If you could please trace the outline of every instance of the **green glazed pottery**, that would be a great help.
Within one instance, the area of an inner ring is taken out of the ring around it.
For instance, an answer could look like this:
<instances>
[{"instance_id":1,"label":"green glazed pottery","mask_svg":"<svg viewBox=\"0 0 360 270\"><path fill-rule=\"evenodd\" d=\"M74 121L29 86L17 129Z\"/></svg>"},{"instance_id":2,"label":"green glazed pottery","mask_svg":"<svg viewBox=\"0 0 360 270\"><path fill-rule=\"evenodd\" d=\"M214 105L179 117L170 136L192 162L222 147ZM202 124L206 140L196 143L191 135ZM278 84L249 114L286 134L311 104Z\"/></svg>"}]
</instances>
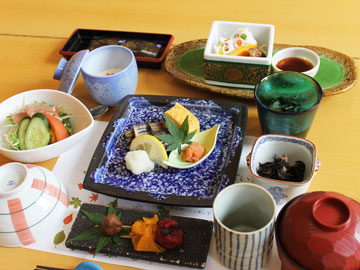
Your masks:
<instances>
[{"instance_id":1,"label":"green glazed pottery","mask_svg":"<svg viewBox=\"0 0 360 270\"><path fill-rule=\"evenodd\" d=\"M256 85L255 92L255 97L261 126L263 134L282 134L305 138L312 124L318 105L323 97L322 89L318 82L309 76L297 72L287 71L285 72L275 73L264 78Z\"/></svg>"}]
</instances>

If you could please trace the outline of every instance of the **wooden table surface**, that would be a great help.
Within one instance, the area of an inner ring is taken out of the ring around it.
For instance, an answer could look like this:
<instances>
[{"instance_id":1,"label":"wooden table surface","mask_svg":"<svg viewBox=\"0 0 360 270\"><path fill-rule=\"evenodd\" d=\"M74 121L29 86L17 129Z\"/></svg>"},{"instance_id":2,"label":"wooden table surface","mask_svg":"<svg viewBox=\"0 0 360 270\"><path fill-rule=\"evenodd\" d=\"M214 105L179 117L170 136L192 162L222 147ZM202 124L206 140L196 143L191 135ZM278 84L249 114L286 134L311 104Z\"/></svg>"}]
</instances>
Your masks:
<instances>
[{"instance_id":1,"label":"wooden table surface","mask_svg":"<svg viewBox=\"0 0 360 270\"><path fill-rule=\"evenodd\" d=\"M58 89L60 82L52 79L54 71L61 56L58 51L75 28L162 33L171 34L175 36L174 44L196 39L207 38L213 20L235 21L274 24L275 28L275 43L302 45L311 45L329 48L353 57L358 67L360 56L360 22L359 18L360 2L356 0L346 0L334 2L323 0L314 1L306 0L296 3L286 0L248 2L231 0L227 1L191 1L187 0L179 1L170 0L147 1L143 0L131 1L110 0L106 1L66 0L59 1L43 0L2 0L0 12L0 42L1 54L0 77L0 101L22 91L34 89ZM316 145L321 166L309 190L328 190L340 192L360 202L359 152L360 148L360 83L343 94L323 98L307 138ZM175 95L180 96L208 98L229 98L187 86L170 76L164 69L156 70L140 68L138 86L135 94ZM71 269L83 260L77 258L36 251L24 248L0 248L0 269L32 269L36 264L51 265ZM247 135L257 136L261 134L255 102L247 100L240 100L248 105L249 113ZM98 105L88 93L81 78L76 85L73 94L89 108ZM105 269L132 269L127 267L98 263ZM57 159L37 164L52 169ZM112 109L98 120L108 121L115 110ZM0 156L0 165L12 161Z\"/></svg>"}]
</instances>

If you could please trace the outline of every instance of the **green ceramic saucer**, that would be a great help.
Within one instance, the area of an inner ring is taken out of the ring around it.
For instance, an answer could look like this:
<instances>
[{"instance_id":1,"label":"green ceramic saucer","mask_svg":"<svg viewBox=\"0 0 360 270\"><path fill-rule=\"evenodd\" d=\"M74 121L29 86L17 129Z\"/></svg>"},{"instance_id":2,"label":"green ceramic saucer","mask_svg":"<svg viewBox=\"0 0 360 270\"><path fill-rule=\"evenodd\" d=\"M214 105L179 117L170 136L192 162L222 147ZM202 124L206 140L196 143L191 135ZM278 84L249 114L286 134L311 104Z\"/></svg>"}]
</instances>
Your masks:
<instances>
[{"instance_id":1,"label":"green ceramic saucer","mask_svg":"<svg viewBox=\"0 0 360 270\"><path fill-rule=\"evenodd\" d=\"M248 89L234 88L211 85L205 83L203 75L204 71L203 66L204 61L203 56L206 43L206 39L201 39L183 43L176 46L171 49L165 61L165 69L176 78L186 83L195 87L226 95L235 96L252 99L254 98L253 89ZM320 65L319 70L314 78L318 81L322 88L325 96L328 96L342 93L350 89L357 82L357 71L353 59L341 53L321 47L311 46L301 46L314 50L320 57ZM293 45L281 44L274 44L274 53L279 50L288 47L297 47Z\"/></svg>"}]
</instances>

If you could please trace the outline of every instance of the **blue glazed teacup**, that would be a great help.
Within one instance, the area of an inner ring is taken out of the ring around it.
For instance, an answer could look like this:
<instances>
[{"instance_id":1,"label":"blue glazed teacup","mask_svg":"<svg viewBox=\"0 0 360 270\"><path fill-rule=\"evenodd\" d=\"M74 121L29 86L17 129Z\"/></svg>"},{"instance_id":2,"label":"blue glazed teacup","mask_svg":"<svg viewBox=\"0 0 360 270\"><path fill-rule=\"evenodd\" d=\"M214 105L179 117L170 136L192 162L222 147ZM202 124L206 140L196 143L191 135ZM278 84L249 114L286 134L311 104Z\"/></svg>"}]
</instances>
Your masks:
<instances>
[{"instance_id":1,"label":"blue glazed teacup","mask_svg":"<svg viewBox=\"0 0 360 270\"><path fill-rule=\"evenodd\" d=\"M216 249L218 257L223 264L230 269L245 270L254 270L263 268L271 256L271 252L273 244L274 228L276 209L275 201L270 193L265 189L260 186L250 183L237 183L229 186L222 190L216 197L213 204L214 222Z\"/></svg>"},{"instance_id":2,"label":"blue glazed teacup","mask_svg":"<svg viewBox=\"0 0 360 270\"><path fill-rule=\"evenodd\" d=\"M116 106L116 104L126 96L134 93L136 89L138 80L138 71L135 57L132 51L125 47L117 45L108 45L92 50L87 56L81 68L81 73L87 88L92 97L99 103L110 106Z\"/></svg>"}]
</instances>

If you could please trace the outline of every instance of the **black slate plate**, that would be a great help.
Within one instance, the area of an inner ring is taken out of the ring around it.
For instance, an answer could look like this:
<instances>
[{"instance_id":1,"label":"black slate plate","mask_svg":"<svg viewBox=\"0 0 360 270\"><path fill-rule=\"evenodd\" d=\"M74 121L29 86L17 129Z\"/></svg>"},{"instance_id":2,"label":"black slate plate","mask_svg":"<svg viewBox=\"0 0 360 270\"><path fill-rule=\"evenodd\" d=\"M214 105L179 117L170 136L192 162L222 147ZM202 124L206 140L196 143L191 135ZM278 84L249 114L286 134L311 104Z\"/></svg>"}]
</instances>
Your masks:
<instances>
[{"instance_id":1,"label":"black slate plate","mask_svg":"<svg viewBox=\"0 0 360 270\"><path fill-rule=\"evenodd\" d=\"M162 96L148 96L131 95L124 98L119 104L117 109L107 127L95 151L88 168L83 184L84 188L93 191L120 198L161 204L203 207L211 207L217 193L226 186L232 184L235 180L246 131L247 115L247 106L237 101L216 99L211 100L193 99L180 97ZM123 157L129 149L130 143L127 143L123 133L133 125L153 120L159 121L159 117L163 118L163 111L171 107L174 101L185 99L189 102L186 107L192 112L197 112L201 127L206 122L210 122L209 128L217 124L221 124L219 132L217 145L211 155L201 164L191 169L181 170L171 168L167 170L157 165L152 172L136 176L126 169ZM238 140L238 144L232 150L230 145ZM152 116L152 120L148 118L148 110ZM212 175L204 175L212 170ZM141 99L133 103L134 99ZM237 133L241 133L240 139ZM220 152L218 158L216 152ZM171 188L165 187L171 184ZM222 137L223 133L227 135ZM159 191L162 187L164 190Z\"/></svg>"},{"instance_id":2,"label":"black slate plate","mask_svg":"<svg viewBox=\"0 0 360 270\"><path fill-rule=\"evenodd\" d=\"M112 241L99 252L111 256L122 256L131 258L151 261L156 262L196 268L205 268L211 238L212 234L213 222L205 220L181 217L173 216L166 216L157 212L160 220L167 217L177 221L184 232L183 245L172 250L168 250L163 253L139 252L134 250L130 239L121 239L118 246ZM128 209L116 208L117 214L121 213L121 220L124 225L130 225L143 217L153 217L154 213ZM95 225L80 211L74 223L68 236L67 240L72 238L89 228ZM67 248L93 252L96 247L96 240L78 240L64 243ZM107 207L103 206L84 203L79 210L85 210L92 213L96 213L107 214Z\"/></svg>"}]
</instances>

